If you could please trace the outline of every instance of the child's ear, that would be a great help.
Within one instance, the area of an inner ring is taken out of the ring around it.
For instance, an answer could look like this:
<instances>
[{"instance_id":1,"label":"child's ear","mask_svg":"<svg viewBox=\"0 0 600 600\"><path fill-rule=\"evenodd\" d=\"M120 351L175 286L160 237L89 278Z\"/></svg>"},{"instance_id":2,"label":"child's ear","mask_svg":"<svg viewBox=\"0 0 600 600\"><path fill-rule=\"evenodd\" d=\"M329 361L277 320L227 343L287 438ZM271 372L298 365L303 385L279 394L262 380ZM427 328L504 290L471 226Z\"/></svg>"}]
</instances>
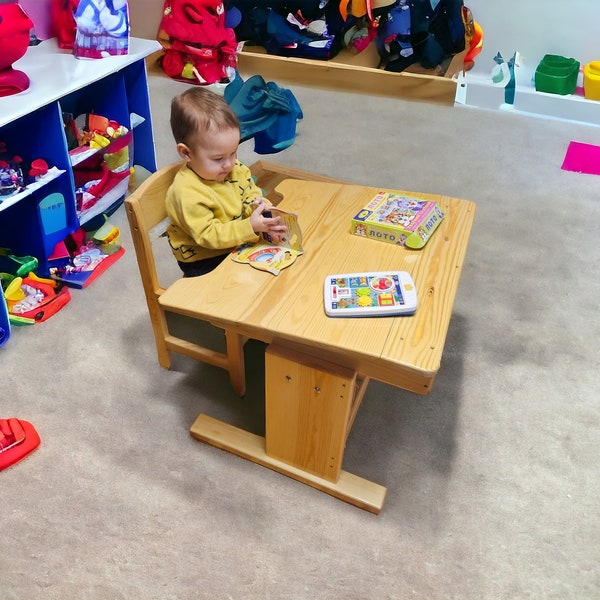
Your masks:
<instances>
[{"instance_id":1,"label":"child's ear","mask_svg":"<svg viewBox=\"0 0 600 600\"><path fill-rule=\"evenodd\" d=\"M184 161L189 162L191 159L191 153L189 148L186 144L182 143L178 143L176 147L177 151L179 155Z\"/></svg>"}]
</instances>

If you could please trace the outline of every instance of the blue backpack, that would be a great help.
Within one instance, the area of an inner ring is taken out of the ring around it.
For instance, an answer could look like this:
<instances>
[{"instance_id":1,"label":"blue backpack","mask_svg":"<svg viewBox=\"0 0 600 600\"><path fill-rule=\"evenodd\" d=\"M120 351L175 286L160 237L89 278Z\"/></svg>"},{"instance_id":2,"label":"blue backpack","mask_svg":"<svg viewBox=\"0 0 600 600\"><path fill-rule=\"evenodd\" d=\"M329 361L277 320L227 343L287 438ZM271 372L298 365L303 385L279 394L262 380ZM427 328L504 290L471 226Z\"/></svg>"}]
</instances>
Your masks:
<instances>
[{"instance_id":1,"label":"blue backpack","mask_svg":"<svg viewBox=\"0 0 600 600\"><path fill-rule=\"evenodd\" d=\"M294 95L290 90L281 88L274 82L267 82L259 75L254 75L244 82L242 78L238 76L225 88L224 97L238 118L240 124L241 142L254 138L254 151L259 154L267 154L276 153L292 145L296 136L296 123L303 118L303 113Z\"/></svg>"}]
</instances>

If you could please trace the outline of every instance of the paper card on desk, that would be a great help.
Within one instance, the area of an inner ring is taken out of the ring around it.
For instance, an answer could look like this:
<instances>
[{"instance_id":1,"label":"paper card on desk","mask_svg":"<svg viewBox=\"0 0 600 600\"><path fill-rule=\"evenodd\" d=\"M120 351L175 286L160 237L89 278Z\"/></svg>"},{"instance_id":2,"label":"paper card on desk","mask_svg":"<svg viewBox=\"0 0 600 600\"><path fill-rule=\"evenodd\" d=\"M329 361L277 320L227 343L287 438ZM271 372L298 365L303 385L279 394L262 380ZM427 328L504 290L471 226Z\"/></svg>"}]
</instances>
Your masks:
<instances>
[{"instance_id":1,"label":"paper card on desk","mask_svg":"<svg viewBox=\"0 0 600 600\"><path fill-rule=\"evenodd\" d=\"M600 146L571 141L569 144L561 169L581 173L600 175Z\"/></svg>"},{"instance_id":2,"label":"paper card on desk","mask_svg":"<svg viewBox=\"0 0 600 600\"><path fill-rule=\"evenodd\" d=\"M280 221L286 226L286 231L281 242L275 244L268 234L262 233L260 242L253 244L245 244L233 252L231 256L234 261L247 264L259 270L266 271L276 275L283 269L294 263L297 257L303 253L302 244L302 235L298 222L297 215L275 207L268 207L272 217L279 217Z\"/></svg>"}]
</instances>

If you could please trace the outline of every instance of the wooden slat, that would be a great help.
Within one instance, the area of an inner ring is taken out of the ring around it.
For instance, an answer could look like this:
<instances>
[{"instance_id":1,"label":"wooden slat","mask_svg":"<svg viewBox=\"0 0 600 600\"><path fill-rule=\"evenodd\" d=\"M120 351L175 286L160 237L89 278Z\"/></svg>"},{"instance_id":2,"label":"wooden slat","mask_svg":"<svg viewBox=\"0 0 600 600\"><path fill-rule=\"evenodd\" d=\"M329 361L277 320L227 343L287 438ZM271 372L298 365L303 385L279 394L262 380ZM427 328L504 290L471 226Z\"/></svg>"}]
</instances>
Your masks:
<instances>
[{"instance_id":1,"label":"wooden slat","mask_svg":"<svg viewBox=\"0 0 600 600\"><path fill-rule=\"evenodd\" d=\"M194 438L278 472L344 501L378 515L383 505L387 491L385 487L344 471L340 473L339 479L335 483L313 475L269 456L265 453L265 441L263 437L248 432L205 415L200 414L190 429L190 433Z\"/></svg>"},{"instance_id":2,"label":"wooden slat","mask_svg":"<svg viewBox=\"0 0 600 600\"><path fill-rule=\"evenodd\" d=\"M354 396L356 375L353 371L325 361L315 360L311 355L295 352L273 343L267 349L265 357L266 453L272 457L333 482L338 480L341 470L349 417Z\"/></svg>"},{"instance_id":3,"label":"wooden slat","mask_svg":"<svg viewBox=\"0 0 600 600\"><path fill-rule=\"evenodd\" d=\"M261 74L265 79L288 83L306 85L332 90L386 96L416 101L423 101L450 106L454 104L457 83L454 79L430 74L405 72L396 73L377 68L376 59L370 60L376 50L373 46L368 48L365 54L353 55L347 51L343 51L334 59L325 61L300 58L290 58L267 54L261 47L246 46L238 54L238 64L240 71L244 73Z\"/></svg>"}]
</instances>

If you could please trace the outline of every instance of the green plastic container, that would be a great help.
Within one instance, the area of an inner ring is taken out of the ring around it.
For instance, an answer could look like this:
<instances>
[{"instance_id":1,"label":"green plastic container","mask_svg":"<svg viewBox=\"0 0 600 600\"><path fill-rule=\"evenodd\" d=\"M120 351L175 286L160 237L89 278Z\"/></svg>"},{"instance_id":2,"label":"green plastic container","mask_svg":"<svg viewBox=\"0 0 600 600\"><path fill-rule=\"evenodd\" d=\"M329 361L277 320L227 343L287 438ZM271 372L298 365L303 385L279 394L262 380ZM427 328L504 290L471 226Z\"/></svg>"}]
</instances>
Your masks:
<instances>
[{"instance_id":1,"label":"green plastic container","mask_svg":"<svg viewBox=\"0 0 600 600\"><path fill-rule=\"evenodd\" d=\"M563 95L573 94L576 89L580 63L574 59L556 55L547 54L540 62L536 70L534 79L536 91L539 91Z\"/></svg>"}]
</instances>

